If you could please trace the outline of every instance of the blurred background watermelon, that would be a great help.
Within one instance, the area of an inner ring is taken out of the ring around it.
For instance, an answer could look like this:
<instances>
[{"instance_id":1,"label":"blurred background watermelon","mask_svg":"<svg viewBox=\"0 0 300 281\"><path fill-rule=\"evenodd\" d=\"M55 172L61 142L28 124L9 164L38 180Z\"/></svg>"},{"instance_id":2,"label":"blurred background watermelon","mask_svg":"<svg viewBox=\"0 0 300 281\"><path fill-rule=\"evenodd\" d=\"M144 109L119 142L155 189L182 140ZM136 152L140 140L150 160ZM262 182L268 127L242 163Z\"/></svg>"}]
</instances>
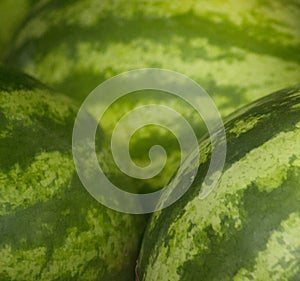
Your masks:
<instances>
[{"instance_id":1,"label":"blurred background watermelon","mask_svg":"<svg viewBox=\"0 0 300 281\"><path fill-rule=\"evenodd\" d=\"M299 28L300 10L299 1L255 1L196 1L192 0L180 1L154 0L150 1L98 0L53 1L39 1L15 33L5 57L5 62L11 66L17 67L64 93L81 103L94 88L107 79L122 72L138 68L156 67L170 69L184 74L198 82L212 97L222 115L225 116L239 107L278 89L294 85L300 78L300 32ZM155 190L166 184L180 163L179 144L170 132L156 126L148 126L135 134L131 140L130 147L131 156L135 162L142 166L149 164L148 151L153 144L158 142L164 146L169 157L165 169L153 179L134 182L139 192ZM103 117L100 123L109 140L116 123L123 115L138 105L155 103L170 106L180 112L190 123L199 139L203 136L205 129L200 117L192 108L179 100L159 92L146 92L142 95L137 94L127 96L113 105ZM151 120L151 114L147 113L140 117L146 121ZM134 130L135 124L127 124L126 131ZM97 107L90 110L97 116Z\"/></svg>"}]
</instances>

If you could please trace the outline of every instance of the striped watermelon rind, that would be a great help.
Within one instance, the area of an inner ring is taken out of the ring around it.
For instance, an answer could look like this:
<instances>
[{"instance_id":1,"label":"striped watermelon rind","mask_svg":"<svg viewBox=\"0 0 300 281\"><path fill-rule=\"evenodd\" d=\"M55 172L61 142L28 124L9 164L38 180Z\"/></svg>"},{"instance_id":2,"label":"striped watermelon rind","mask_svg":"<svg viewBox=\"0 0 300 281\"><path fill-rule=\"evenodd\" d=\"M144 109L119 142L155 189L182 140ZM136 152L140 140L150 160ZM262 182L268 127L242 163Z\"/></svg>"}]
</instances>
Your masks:
<instances>
[{"instance_id":1,"label":"striped watermelon rind","mask_svg":"<svg viewBox=\"0 0 300 281\"><path fill-rule=\"evenodd\" d=\"M248 4L233 0L231 4L213 2L200 4L196 1L174 1L171 8L168 1L160 0L148 2L118 0L113 3L109 1L80 0L75 3L55 0L41 7L26 20L23 27L17 34L10 53L7 57L7 62L19 66L31 74L67 93L80 101L101 82L121 72L136 68L155 67L171 69L187 75L199 83L213 95L222 113L227 114L238 106L279 88L298 82L300 57L298 51L300 43L299 22L299 8L294 0L286 4L281 1L264 2L254 1Z\"/></svg>"},{"instance_id":2,"label":"striped watermelon rind","mask_svg":"<svg viewBox=\"0 0 300 281\"><path fill-rule=\"evenodd\" d=\"M106 208L92 198L81 184L76 174L71 151L71 140L73 125L78 108L67 98L55 93L28 76L0 66L0 73L0 203L0 280L22 281L27 280L88 280L132 280L139 243L144 226L144 220L142 216L125 215Z\"/></svg>"},{"instance_id":3,"label":"striped watermelon rind","mask_svg":"<svg viewBox=\"0 0 300 281\"><path fill-rule=\"evenodd\" d=\"M300 59L299 55L300 37L299 28L300 8L295 0L285 4L280 0L243 2L235 0L225 3L216 0L205 3L197 1L173 1L171 6L167 0L143 1L105 0L100 2L95 0L65 1L56 0L42 5L28 17L17 34L6 59L7 63L18 67L81 102L94 88L107 79L122 72L138 68L153 67L169 69L185 74L200 84L213 98L222 115L226 115L240 106L277 89L290 86L297 82L300 74ZM138 165L145 166L149 164L148 151L153 143L153 136L157 136L161 145L165 147L169 156L166 168L156 177L147 181L134 182L138 192L149 192L165 186L180 163L180 148L174 137L168 132L156 127L146 127L132 138L130 151L133 159ZM100 123L109 137L115 125L121 117L135 106L154 103L170 106L183 115L195 130L197 137L201 138L205 125L199 129L200 117L183 103L176 100L162 97L162 93L150 94L146 91L143 98L133 95L120 101L107 112ZM152 118L146 114L142 117L146 122ZM128 124L127 131L131 130L134 124Z\"/></svg>"},{"instance_id":4,"label":"striped watermelon rind","mask_svg":"<svg viewBox=\"0 0 300 281\"><path fill-rule=\"evenodd\" d=\"M160 280L272 280L298 280L300 276L300 240L298 235L300 228L300 122L300 86L295 86L272 94L242 109L231 116L225 125L228 151L224 171L218 184L208 197L201 199L198 195L202 188L202 181L209 164L209 157L204 157L193 185L185 195L171 207L155 213L150 221L144 237L139 263L139 275L141 281ZM203 142L202 151L209 151L207 142Z\"/></svg>"}]
</instances>

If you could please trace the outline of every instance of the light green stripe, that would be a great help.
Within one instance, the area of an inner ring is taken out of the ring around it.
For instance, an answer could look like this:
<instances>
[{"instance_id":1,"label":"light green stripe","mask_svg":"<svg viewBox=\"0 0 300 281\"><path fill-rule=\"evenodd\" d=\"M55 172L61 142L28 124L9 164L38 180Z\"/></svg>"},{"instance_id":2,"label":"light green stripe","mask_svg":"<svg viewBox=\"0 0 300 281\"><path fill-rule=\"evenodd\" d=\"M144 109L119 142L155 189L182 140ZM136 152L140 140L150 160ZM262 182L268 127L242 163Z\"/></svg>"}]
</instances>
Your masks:
<instances>
[{"instance_id":1,"label":"light green stripe","mask_svg":"<svg viewBox=\"0 0 300 281\"><path fill-rule=\"evenodd\" d=\"M241 198L247 187L254 182L261 191L270 191L278 187L284 181L291 166L299 166L300 152L297 148L300 147L300 129L295 128L295 131L283 132L277 135L272 139L245 155L245 157L234 164L224 173L218 185L208 197L203 200L197 197L188 203L184 208L185 212L184 215L176 219L170 226L168 230L168 235L172 238L165 247L163 240L152 252L145 273L145 281L158 280L160 276L166 276L175 281L180 279L177 269L187 261L192 260L195 255L205 251L209 246L209 238L204 230L207 226L211 226L220 237L226 235L227 231L226 226L221 224L222 218L226 217L233 222L234 228L239 229L242 223L241 218L243 211L239 203ZM201 244L195 244L194 237L201 235ZM292 156L296 159L292 161ZM179 242L180 247L176 246Z\"/></svg>"},{"instance_id":2,"label":"light green stripe","mask_svg":"<svg viewBox=\"0 0 300 281\"><path fill-rule=\"evenodd\" d=\"M9 120L13 122L16 121L22 121L23 126L28 126L32 125L32 117L45 117L48 121L53 121L60 124L64 124L67 119L75 112L75 108L72 104L68 98L50 92L45 89L41 90L39 89L27 91L21 90L8 92L2 91L0 93L0 112Z\"/></svg>"},{"instance_id":3,"label":"light green stripe","mask_svg":"<svg viewBox=\"0 0 300 281\"><path fill-rule=\"evenodd\" d=\"M258 116L251 116L247 118L239 120L236 122L235 122L233 126L233 127L227 132L235 135L235 137L238 137L240 134L248 132L256 126L258 122L262 122L261 121L271 115L269 114L263 114Z\"/></svg>"},{"instance_id":4,"label":"light green stripe","mask_svg":"<svg viewBox=\"0 0 300 281\"><path fill-rule=\"evenodd\" d=\"M1 249L0 250L0 254L1 258L0 261L0 278L3 276L7 275L9 280L13 281L34 280L38 280L37 278L41 268L45 262L46 258L46 247L41 247L31 250L26 251L22 249L17 251L13 250L11 246L8 245Z\"/></svg>"},{"instance_id":5,"label":"light green stripe","mask_svg":"<svg viewBox=\"0 0 300 281\"><path fill-rule=\"evenodd\" d=\"M273 232L266 245L266 249L259 253L255 261L254 271L250 271L244 268L239 271L234 278L234 281L264 281L268 280L277 281L290 281L295 275L300 273L300 241L299 237L300 231L300 213L291 213L289 218L281 223L280 229Z\"/></svg>"},{"instance_id":6,"label":"light green stripe","mask_svg":"<svg viewBox=\"0 0 300 281\"><path fill-rule=\"evenodd\" d=\"M49 200L60 191L70 187L72 177L74 173L74 166L70 155L64 155L56 151L54 152L43 152L36 156L31 163L26 169L22 169L17 163L12 167L10 171L4 173L0 171L0 186L1 190L0 195L0 215L5 215L19 207L26 208L33 205L38 202L45 202Z\"/></svg>"}]
</instances>

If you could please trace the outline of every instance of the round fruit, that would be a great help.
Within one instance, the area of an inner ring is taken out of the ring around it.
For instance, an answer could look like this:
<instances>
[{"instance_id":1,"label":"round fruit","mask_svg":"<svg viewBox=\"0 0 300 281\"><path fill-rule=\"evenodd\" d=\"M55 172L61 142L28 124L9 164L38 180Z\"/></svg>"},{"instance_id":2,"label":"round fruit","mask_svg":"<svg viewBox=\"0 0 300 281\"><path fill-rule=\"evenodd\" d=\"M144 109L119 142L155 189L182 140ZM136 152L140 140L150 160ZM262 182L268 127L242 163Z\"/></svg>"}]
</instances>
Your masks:
<instances>
[{"instance_id":1,"label":"round fruit","mask_svg":"<svg viewBox=\"0 0 300 281\"><path fill-rule=\"evenodd\" d=\"M100 2L95 0L63 1L56 0L47 3L29 17L19 31L12 45L13 49L7 59L11 63L20 67L41 80L46 81L60 90L81 101L101 82L121 72L137 68L152 67L166 68L183 73L200 83L215 99L218 107L225 114L239 106L286 85L298 83L300 60L299 52L300 40L299 24L300 10L295 0L287 3L277 0L264 2L258 1L244 2L233 0L225 4L219 1L210 1L206 3L190 0L183 3L179 0L173 1L171 6L167 0L145 1L104 0Z\"/></svg>"},{"instance_id":2,"label":"round fruit","mask_svg":"<svg viewBox=\"0 0 300 281\"><path fill-rule=\"evenodd\" d=\"M45 4L28 18L18 33L12 46L12 50L7 57L7 62L22 69L81 102L97 86L106 79L122 72L138 68L153 67L170 69L184 74L197 81L213 98L223 117L238 107L279 88L287 87L297 82L300 75L300 59L299 55L300 39L299 27L300 9L296 1L283 2L279 0L271 1L245 1L232 0L225 4L221 1L210 1L205 3L197 1L168 1L164 0L146 1L105 0L100 2L95 0L63 1L56 0ZM165 170L155 178L145 184L149 189L140 188L140 192L151 191L166 185L179 163L179 147L171 133L156 127L148 126L134 136L131 142L131 156L137 164L144 166L148 164L148 151L153 142L154 135L165 148L170 157ZM117 121L135 106L143 104L163 104L172 107L183 115L196 131L197 137L202 138L203 127L199 130L200 117L182 102L166 97L160 93L145 92L142 96L132 95L126 97L110 108L103 118L102 126L107 135L111 135ZM151 114L147 113L139 117L146 121L151 120ZM127 131L132 129L132 124L127 124Z\"/></svg>"},{"instance_id":3,"label":"round fruit","mask_svg":"<svg viewBox=\"0 0 300 281\"><path fill-rule=\"evenodd\" d=\"M202 196L204 191L203 179L209 166L210 158L208 142L200 144L203 158L193 185L181 199L170 207L154 214L146 231L139 260L139 277L140 281L161 280L180 281L217 280L229 281L248 280L271 280L276 281L299 280L300 276L300 115L300 85L277 92L259 100L235 113L226 123L227 144L228 148L225 166L219 182L207 197ZM187 176L182 174L183 179Z\"/></svg>"},{"instance_id":4,"label":"round fruit","mask_svg":"<svg viewBox=\"0 0 300 281\"><path fill-rule=\"evenodd\" d=\"M0 213L0 280L22 281L27 280L88 280L133 280L135 263L140 239L143 231L144 218L140 216L125 215L106 208L91 197L81 184L76 173L71 152L72 130L77 108L70 100L53 92L37 81L27 76L6 68L0 67Z\"/></svg>"}]
</instances>

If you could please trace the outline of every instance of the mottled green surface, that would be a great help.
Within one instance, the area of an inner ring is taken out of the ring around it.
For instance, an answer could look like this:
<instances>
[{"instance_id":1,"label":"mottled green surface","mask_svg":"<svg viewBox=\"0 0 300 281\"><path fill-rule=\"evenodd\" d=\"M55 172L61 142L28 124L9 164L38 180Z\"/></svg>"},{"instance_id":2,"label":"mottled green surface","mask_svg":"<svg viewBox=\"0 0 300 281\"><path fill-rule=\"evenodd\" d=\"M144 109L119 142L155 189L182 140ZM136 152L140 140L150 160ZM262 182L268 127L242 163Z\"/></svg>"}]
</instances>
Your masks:
<instances>
[{"instance_id":1,"label":"mottled green surface","mask_svg":"<svg viewBox=\"0 0 300 281\"><path fill-rule=\"evenodd\" d=\"M64 1L54 0L30 16L14 40L11 53L7 57L7 62L19 67L71 96L80 102L99 84L105 80L124 71L139 68L152 67L165 68L180 72L200 83L214 99L223 117L240 106L280 88L291 86L300 79L300 34L299 29L300 9L298 1L271 1L215 1L176 0L171 2L166 0L143 1L107 0L102 1L90 0ZM131 148L132 156L136 163L143 166L148 164L148 151L155 136L171 156L165 170L155 178L141 185L139 192L153 190L166 184L179 163L179 147L171 134L160 129L148 127L132 138ZM199 126L200 118L185 105L177 100L162 97L162 92L151 95L147 91L142 98L133 97L122 100L103 117L102 127L109 136L115 124L121 116L135 105L154 102L171 106L184 115L193 127L200 138L204 131L203 126ZM151 120L151 115L140 116L146 121ZM133 125L128 124L128 131Z\"/></svg>"},{"instance_id":2,"label":"mottled green surface","mask_svg":"<svg viewBox=\"0 0 300 281\"><path fill-rule=\"evenodd\" d=\"M105 79L126 70L142 67L158 67L167 68L184 73L203 85L215 98L218 105L223 112L227 113L238 106L286 85L297 82L300 72L299 66L300 58L298 50L300 45L299 20L300 9L296 1L253 1L246 3L239 1L229 1L225 4L219 1L210 1L206 3L195 1L173 1L171 5L168 1L159 0L153 1L105 1L81 0L79 1L52 1L31 16L17 36L13 45L14 49L8 61L23 68L30 73L68 93L80 101L96 86Z\"/></svg>"},{"instance_id":3,"label":"mottled green surface","mask_svg":"<svg viewBox=\"0 0 300 281\"><path fill-rule=\"evenodd\" d=\"M275 93L246 107L231 116L225 125L228 142L228 151L224 170L220 180L209 196L204 199L199 197L203 179L209 163L209 158L201 164L195 181L190 189L180 200L170 207L154 214L147 229L140 254L139 273L141 281L158 280L182 281L217 280L231 281L246 280L260 281L267 280L299 280L300 276L300 113L300 86Z\"/></svg>"},{"instance_id":4,"label":"mottled green surface","mask_svg":"<svg viewBox=\"0 0 300 281\"><path fill-rule=\"evenodd\" d=\"M71 138L74 120L77 108L68 98L56 94L30 77L11 70L0 67L0 281L55 280L103 280L107 281L116 280L133 281L135 262L144 225L144 217L125 215L106 208L91 197L81 184L76 174L71 153Z\"/></svg>"}]
</instances>

